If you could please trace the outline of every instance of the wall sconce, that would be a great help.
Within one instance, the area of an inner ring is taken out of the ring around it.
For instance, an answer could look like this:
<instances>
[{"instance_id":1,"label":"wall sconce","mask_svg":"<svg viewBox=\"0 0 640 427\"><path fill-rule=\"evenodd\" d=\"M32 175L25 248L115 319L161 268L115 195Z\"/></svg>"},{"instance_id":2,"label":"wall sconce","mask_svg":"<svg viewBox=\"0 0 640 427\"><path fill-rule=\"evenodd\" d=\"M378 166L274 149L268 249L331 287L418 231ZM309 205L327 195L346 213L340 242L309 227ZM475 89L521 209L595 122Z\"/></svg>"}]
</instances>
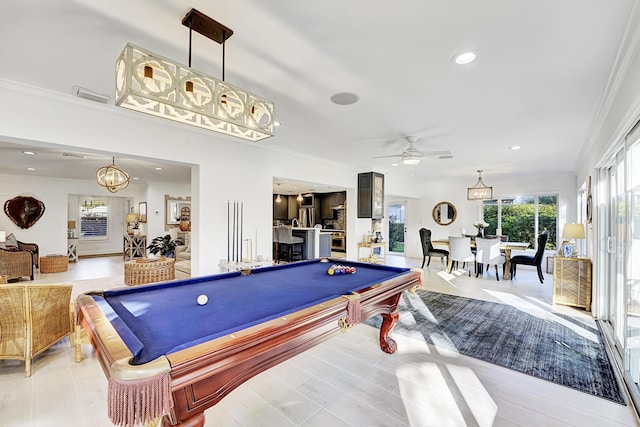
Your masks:
<instances>
[{"instance_id":1,"label":"wall sconce","mask_svg":"<svg viewBox=\"0 0 640 427\"><path fill-rule=\"evenodd\" d=\"M247 91L228 84L224 82L224 53L225 41L233 34L232 30L194 9L190 10L182 21L183 25L188 26L190 31L189 44L189 65L186 66L131 44L127 44L116 63L116 96L115 105L252 141L257 141L274 136L274 107L273 103ZM192 29L223 46L222 71L222 81L197 71L191 68L191 33Z\"/></svg>"}]
</instances>

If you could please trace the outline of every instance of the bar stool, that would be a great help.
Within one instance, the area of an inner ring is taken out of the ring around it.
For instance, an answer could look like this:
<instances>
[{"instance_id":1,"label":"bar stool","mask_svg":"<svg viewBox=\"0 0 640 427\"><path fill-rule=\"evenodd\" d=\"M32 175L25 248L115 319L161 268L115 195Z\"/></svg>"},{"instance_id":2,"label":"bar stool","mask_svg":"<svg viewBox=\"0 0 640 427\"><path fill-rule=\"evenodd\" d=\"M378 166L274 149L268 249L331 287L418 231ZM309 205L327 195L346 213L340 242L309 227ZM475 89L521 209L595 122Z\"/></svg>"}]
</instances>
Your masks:
<instances>
[{"instance_id":1,"label":"bar stool","mask_svg":"<svg viewBox=\"0 0 640 427\"><path fill-rule=\"evenodd\" d=\"M280 260L293 261L297 256L302 261L303 255L303 248L304 239L292 235L292 228L287 226L280 227L277 227L278 243L279 250L278 251L278 263ZM299 250L295 249L299 244Z\"/></svg>"}]
</instances>

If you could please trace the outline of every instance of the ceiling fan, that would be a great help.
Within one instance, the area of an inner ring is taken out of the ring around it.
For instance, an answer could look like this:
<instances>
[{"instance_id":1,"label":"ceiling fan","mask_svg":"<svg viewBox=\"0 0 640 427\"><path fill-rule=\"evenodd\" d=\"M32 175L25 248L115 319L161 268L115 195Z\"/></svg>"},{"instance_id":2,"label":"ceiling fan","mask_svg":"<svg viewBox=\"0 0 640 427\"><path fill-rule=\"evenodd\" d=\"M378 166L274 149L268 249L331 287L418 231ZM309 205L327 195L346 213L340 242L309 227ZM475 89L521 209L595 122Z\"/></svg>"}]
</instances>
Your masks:
<instances>
[{"instance_id":1,"label":"ceiling fan","mask_svg":"<svg viewBox=\"0 0 640 427\"><path fill-rule=\"evenodd\" d=\"M406 139L408 141L409 145L402 153L393 155L381 156L373 157L376 158L400 158L402 162L407 165L418 165L423 157L430 157L451 156L451 152L447 150L439 151L426 151L422 152L415 148L414 145L418 140L418 136L407 136Z\"/></svg>"}]
</instances>

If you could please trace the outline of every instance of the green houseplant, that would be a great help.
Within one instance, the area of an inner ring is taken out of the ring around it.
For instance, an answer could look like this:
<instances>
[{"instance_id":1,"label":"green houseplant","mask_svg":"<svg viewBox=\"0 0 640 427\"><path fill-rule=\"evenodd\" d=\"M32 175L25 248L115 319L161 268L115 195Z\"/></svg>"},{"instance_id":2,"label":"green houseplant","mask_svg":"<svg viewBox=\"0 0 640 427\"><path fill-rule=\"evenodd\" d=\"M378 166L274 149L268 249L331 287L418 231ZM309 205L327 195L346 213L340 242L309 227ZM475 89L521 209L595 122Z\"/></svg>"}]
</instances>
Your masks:
<instances>
[{"instance_id":1,"label":"green houseplant","mask_svg":"<svg viewBox=\"0 0 640 427\"><path fill-rule=\"evenodd\" d=\"M172 240L170 235L168 234L164 236L159 236L153 239L150 244L147 248L151 254L155 255L159 253L162 256L173 257L174 255L176 246L185 244L181 238L177 238Z\"/></svg>"}]
</instances>

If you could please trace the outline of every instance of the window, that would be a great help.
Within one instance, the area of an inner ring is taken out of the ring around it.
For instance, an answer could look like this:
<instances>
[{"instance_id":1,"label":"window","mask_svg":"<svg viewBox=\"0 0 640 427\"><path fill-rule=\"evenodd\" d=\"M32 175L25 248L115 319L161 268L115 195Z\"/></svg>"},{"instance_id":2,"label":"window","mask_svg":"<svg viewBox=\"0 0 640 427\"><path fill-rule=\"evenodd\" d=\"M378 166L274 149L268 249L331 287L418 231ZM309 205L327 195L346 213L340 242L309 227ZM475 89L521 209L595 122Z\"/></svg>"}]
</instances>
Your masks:
<instances>
[{"instance_id":1,"label":"window","mask_svg":"<svg viewBox=\"0 0 640 427\"><path fill-rule=\"evenodd\" d=\"M80 237L87 239L100 239L108 237L108 199L92 198L81 198L80 211Z\"/></svg>"},{"instance_id":2,"label":"window","mask_svg":"<svg viewBox=\"0 0 640 427\"><path fill-rule=\"evenodd\" d=\"M485 235L494 235L499 228L502 235L509 236L509 241L529 242L531 248L536 248L536 237L543 231L549 231L549 238L545 249L556 249L557 213L557 195L551 195L533 196L525 195L513 197L502 197L495 200L491 200L483 202L483 209L484 219L489 225L485 231Z\"/></svg>"}]
</instances>

